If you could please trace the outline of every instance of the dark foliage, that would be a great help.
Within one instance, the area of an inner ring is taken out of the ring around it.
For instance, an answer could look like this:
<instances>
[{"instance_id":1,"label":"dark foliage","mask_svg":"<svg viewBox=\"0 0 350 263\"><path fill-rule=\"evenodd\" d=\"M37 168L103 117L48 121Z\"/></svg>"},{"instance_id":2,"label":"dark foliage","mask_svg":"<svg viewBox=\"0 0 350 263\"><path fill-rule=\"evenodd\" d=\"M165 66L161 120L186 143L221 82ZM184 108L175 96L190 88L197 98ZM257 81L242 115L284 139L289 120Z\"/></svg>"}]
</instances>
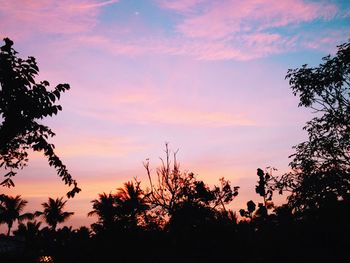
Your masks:
<instances>
[{"instance_id":1,"label":"dark foliage","mask_svg":"<svg viewBox=\"0 0 350 263\"><path fill-rule=\"evenodd\" d=\"M27 202L28 201L24 200L18 195L14 197L9 196L5 195L1 195L0 198L0 224L4 223L7 224L8 228L7 236L9 236L14 222L17 221L21 222L22 220L31 219L33 218L33 214L29 213L22 213L25 206L26 206Z\"/></svg>"},{"instance_id":2,"label":"dark foliage","mask_svg":"<svg viewBox=\"0 0 350 263\"><path fill-rule=\"evenodd\" d=\"M56 230L57 224L62 223L65 221L75 213L73 212L69 212L63 211L67 201L63 201L63 197L60 198L56 198L56 199L49 198L47 202L42 203L42 205L44 209L42 212L38 211L35 214L38 216L42 216L45 222L50 226L51 226L52 230Z\"/></svg>"},{"instance_id":3,"label":"dark foliage","mask_svg":"<svg viewBox=\"0 0 350 263\"><path fill-rule=\"evenodd\" d=\"M47 141L49 138L55 135L50 128L38 122L45 117L56 115L62 108L62 106L54 103L60 99L62 93L71 88L68 84L58 84L52 91L48 90L50 82L46 81L36 82L34 78L38 75L39 69L34 57L30 57L23 59L17 57L17 52L12 48L13 43L10 39L4 38L5 45L1 47L0 54L0 118L1 122L0 127L0 167L11 170L4 175L5 179L1 185L10 187L14 185L12 177L17 173L13 171L24 167L28 161L28 150L42 151L48 159L49 165L54 167L66 185L73 185L73 189L67 193L67 197L72 197L80 191L75 180L71 176L66 167L54 151L55 146Z\"/></svg>"},{"instance_id":4,"label":"dark foliage","mask_svg":"<svg viewBox=\"0 0 350 263\"><path fill-rule=\"evenodd\" d=\"M184 207L206 207L209 209L215 209L220 207L224 211L226 211L225 205L229 204L238 194L238 186L232 187L229 181L225 180L224 178L220 179L220 186L215 186L212 190L202 181L196 179L195 175L192 173L182 172L176 158L177 151L173 153L173 159L171 162L171 153L167 143L165 146L165 160L161 158L161 166L156 170L157 174L155 182L153 182L148 159L144 164L149 180L150 188L146 193L147 200L151 205L154 210L166 217L171 217Z\"/></svg>"},{"instance_id":5,"label":"dark foliage","mask_svg":"<svg viewBox=\"0 0 350 263\"><path fill-rule=\"evenodd\" d=\"M135 179L135 181L125 183L123 188L118 188L116 194L99 194L99 198L92 201L93 206L93 210L87 214L88 216L92 216L96 215L98 218L98 222L92 225L94 232L98 233L115 230L115 229L124 230L130 229L134 230L139 227L143 227L147 222L147 218L146 211L148 210L149 206L145 199L144 193L140 186L140 182Z\"/></svg>"},{"instance_id":6,"label":"dark foliage","mask_svg":"<svg viewBox=\"0 0 350 263\"><path fill-rule=\"evenodd\" d=\"M181 210L174 214L163 229L141 226L132 228L127 227L121 228L118 220L114 223L116 227L103 231L92 233L89 229L84 227L74 230L70 227L64 227L56 230L47 227L40 229L40 223L28 221L26 225L20 224L18 230L14 231L15 237L8 237L25 246L23 250L16 250L16 253L0 253L0 262L38 262L39 258L51 260L56 263L63 262L152 262L274 262L302 262L306 260L310 262L348 262L350 257L347 252L348 238L350 232L349 217L350 200L335 202L332 207L311 212L302 219L296 216L288 206L277 207L274 212L263 220L259 217L254 217L249 221L237 221L234 214L229 215L222 210L216 212L204 206L191 206L194 204L184 204ZM121 224L128 226L128 221ZM252 212L254 208L247 208Z\"/></svg>"},{"instance_id":7,"label":"dark foliage","mask_svg":"<svg viewBox=\"0 0 350 263\"><path fill-rule=\"evenodd\" d=\"M294 147L296 151L290 164L293 172L284 175L279 182L280 189L288 190L292 193L289 197L289 204L295 209L300 211L319 208L339 199L343 200L349 197L350 193L350 42L338 46L337 54L333 57L329 56L323 58L323 63L314 68L304 65L300 68L289 70L286 77L289 81L294 95L299 96L300 100L299 106L314 109L315 117L306 123L305 129L308 134L308 140Z\"/></svg>"}]
</instances>

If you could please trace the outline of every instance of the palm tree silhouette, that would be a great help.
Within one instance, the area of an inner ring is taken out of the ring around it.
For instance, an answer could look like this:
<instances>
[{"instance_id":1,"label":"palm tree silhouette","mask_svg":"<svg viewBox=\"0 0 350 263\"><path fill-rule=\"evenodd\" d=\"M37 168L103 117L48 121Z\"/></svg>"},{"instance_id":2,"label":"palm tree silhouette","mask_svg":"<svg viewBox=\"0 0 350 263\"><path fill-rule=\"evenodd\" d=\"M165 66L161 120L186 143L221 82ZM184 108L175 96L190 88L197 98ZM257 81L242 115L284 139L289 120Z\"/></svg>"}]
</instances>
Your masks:
<instances>
[{"instance_id":1,"label":"palm tree silhouette","mask_svg":"<svg viewBox=\"0 0 350 263\"><path fill-rule=\"evenodd\" d=\"M97 215L99 219L99 224L101 224L104 228L108 228L112 226L115 220L116 211L115 202L115 198L111 193L107 194L106 193L102 193L101 195L100 193L98 199L93 199L92 204L93 210L88 213L88 217L89 216Z\"/></svg>"},{"instance_id":2,"label":"palm tree silhouette","mask_svg":"<svg viewBox=\"0 0 350 263\"><path fill-rule=\"evenodd\" d=\"M108 229L118 224L124 227L123 228L135 227L139 223L139 219L140 215L144 214L148 207L147 203L146 203L144 194L140 186L139 180L134 182L130 182L124 183L124 188L118 188L116 194L110 194L103 193L99 195L98 199L92 201L93 210L88 213L88 216L92 216L95 215L99 217L98 225L95 224L95 227L101 226L105 229Z\"/></svg>"},{"instance_id":3,"label":"palm tree silhouette","mask_svg":"<svg viewBox=\"0 0 350 263\"><path fill-rule=\"evenodd\" d=\"M140 186L140 182L135 179L135 183L130 181L125 183L123 188L118 188L115 196L117 205L117 219L121 220L124 222L129 224L129 226L136 226L139 222L139 216L141 215L147 210L148 206L145 200L144 194Z\"/></svg>"},{"instance_id":4,"label":"palm tree silhouette","mask_svg":"<svg viewBox=\"0 0 350 263\"><path fill-rule=\"evenodd\" d=\"M27 219L31 219L33 218L33 214L32 213L28 213L20 214L23 210L27 203L27 201L22 199L20 195L13 197L5 195L1 195L0 198L0 224L3 223L7 224L8 227L7 236L9 236L14 222L16 221L20 222Z\"/></svg>"},{"instance_id":5,"label":"palm tree silhouette","mask_svg":"<svg viewBox=\"0 0 350 263\"><path fill-rule=\"evenodd\" d=\"M63 210L65 205L67 201L63 201L63 197L59 198L55 199L49 198L48 202L41 203L44 208L44 211L42 212L37 213L37 215L42 215L42 216L47 224L52 227L50 228L55 231L56 230L57 224L61 223L65 221L75 213L73 212L64 212Z\"/></svg>"},{"instance_id":6,"label":"palm tree silhouette","mask_svg":"<svg viewBox=\"0 0 350 263\"><path fill-rule=\"evenodd\" d=\"M18 224L18 229L13 231L14 236L19 237L25 241L27 247L34 250L38 249L39 246L40 248L40 241L42 237L41 234L40 225L41 227L41 222L37 222L36 220L34 221L27 221L26 224L22 223Z\"/></svg>"},{"instance_id":7,"label":"palm tree silhouette","mask_svg":"<svg viewBox=\"0 0 350 263\"><path fill-rule=\"evenodd\" d=\"M19 223L18 229L13 231L14 235L17 236L21 236L26 237L26 239L32 238L39 235L40 230L41 222L33 221L29 221L25 224L21 223L20 225Z\"/></svg>"}]
</instances>

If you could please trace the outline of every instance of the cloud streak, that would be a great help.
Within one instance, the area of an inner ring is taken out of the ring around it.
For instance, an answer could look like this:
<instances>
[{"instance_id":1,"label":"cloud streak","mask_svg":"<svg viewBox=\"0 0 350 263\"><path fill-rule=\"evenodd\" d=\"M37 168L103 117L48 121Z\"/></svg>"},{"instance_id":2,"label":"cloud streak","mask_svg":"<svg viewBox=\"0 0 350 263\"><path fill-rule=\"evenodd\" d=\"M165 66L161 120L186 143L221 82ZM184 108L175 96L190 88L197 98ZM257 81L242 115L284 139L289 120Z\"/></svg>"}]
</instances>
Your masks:
<instances>
[{"instance_id":1,"label":"cloud streak","mask_svg":"<svg viewBox=\"0 0 350 263\"><path fill-rule=\"evenodd\" d=\"M108 0L110 1L96 2L89 3L83 4L81 4L77 6L74 7L80 9L90 8L94 8L101 7L117 3L120 1L118 0Z\"/></svg>"},{"instance_id":2,"label":"cloud streak","mask_svg":"<svg viewBox=\"0 0 350 263\"><path fill-rule=\"evenodd\" d=\"M263 57L272 54L277 54L291 49L295 44L295 38L285 38L277 34L261 33L257 33L235 38L228 41L213 41L203 42L189 39L177 38L155 38L151 40L147 39L139 39L126 42L115 40L106 36L87 36L79 37L77 40L81 45L97 47L110 53L116 55L122 55L134 57L148 55L171 55L192 57L198 60L234 60L243 61Z\"/></svg>"},{"instance_id":3,"label":"cloud streak","mask_svg":"<svg viewBox=\"0 0 350 263\"><path fill-rule=\"evenodd\" d=\"M256 125L254 120L241 113L237 113L233 114L228 112L211 110L212 111L204 110L200 111L198 110L182 108L181 109L173 108L153 108L147 110L145 108L134 110L130 109L124 112L117 111L112 109L101 112L91 109L75 109L74 112L78 115L93 119L104 121L109 121L121 123L125 123L143 125L147 124L162 125L171 125L195 127L205 127L210 128L236 126L252 126Z\"/></svg>"},{"instance_id":4,"label":"cloud streak","mask_svg":"<svg viewBox=\"0 0 350 263\"><path fill-rule=\"evenodd\" d=\"M0 9L0 13L2 24L0 33L4 35L14 36L18 38L26 36L32 36L37 33L68 34L75 34L89 31L96 26L99 12L102 7L119 2L114 0L108 1L82 0L66 0L58 1L36 0L29 1L23 0L18 0L16 1L1 1Z\"/></svg>"},{"instance_id":5,"label":"cloud streak","mask_svg":"<svg viewBox=\"0 0 350 263\"><path fill-rule=\"evenodd\" d=\"M186 13L190 11L199 4L204 2L204 0L183 0L179 1L175 0L157 0L156 2L161 8L168 9L183 13L183 12L187 12Z\"/></svg>"},{"instance_id":6,"label":"cloud streak","mask_svg":"<svg viewBox=\"0 0 350 263\"><path fill-rule=\"evenodd\" d=\"M172 21L171 35L156 32L146 26L148 21L144 20L139 24L135 24L130 28L123 26L124 21L115 21L110 24L104 24L100 16L102 8L118 3L118 0L99 1L93 0L77 0L47 1L43 0L33 1L5 1L0 7L0 13L3 23L0 33L18 39L44 33L54 34L66 37L56 40L66 45L68 41L78 50L81 46L98 48L116 56L172 55L191 57L198 60L236 60L240 61L256 59L300 48L316 48L316 44L307 46L303 41L305 33L301 34L298 30L301 24L318 20L327 21L337 16L339 9L335 4L327 2L308 2L301 0L287 0L278 2L271 0L262 1L258 0L237 1L233 0L218 1L198 0L154 0L161 10L178 13L178 18ZM146 30L145 35L139 35L138 27ZM124 28L122 33L119 28ZM132 15L128 19L133 20Z\"/></svg>"},{"instance_id":7,"label":"cloud streak","mask_svg":"<svg viewBox=\"0 0 350 263\"><path fill-rule=\"evenodd\" d=\"M315 3L308 3L301 0L287 0L278 2L271 0L262 1L258 0L236 1L232 0L230 1L214 1L209 3L207 8L202 13L186 16L176 27L178 31L187 37L195 38L216 39L229 38L236 33L250 33L254 34L263 30L311 21L315 19L328 19L334 16L337 11L337 6L323 2Z\"/></svg>"},{"instance_id":8,"label":"cloud streak","mask_svg":"<svg viewBox=\"0 0 350 263\"><path fill-rule=\"evenodd\" d=\"M322 20L326 21L335 17L339 10L335 4L324 2L307 2L300 0L293 1L289 0L278 2L270 0L266 1L255 0L241 1L226 0L228 1L186 0L178 1L160 0L156 2L160 8L176 12L182 15L178 22L174 26L174 30L178 33L171 36L156 35L151 38L144 38L137 36L130 37L127 41L108 35L87 35L80 37L79 41L85 44L95 45L107 50L115 55L139 56L144 54L187 56L200 60L250 60L289 51L306 45L299 42L304 39L296 32L300 24L316 20ZM282 34L279 30L288 26L293 26L295 33L290 35Z\"/></svg>"},{"instance_id":9,"label":"cloud streak","mask_svg":"<svg viewBox=\"0 0 350 263\"><path fill-rule=\"evenodd\" d=\"M99 136L91 136L83 135L79 134L79 137L75 138L73 144L65 145L61 145L57 150L58 155L66 156L66 158L71 157L77 157L82 158L90 156L94 157L98 157L115 156L120 157L125 156L135 151L142 149L144 147L140 143L136 143L132 138L124 137L119 137L115 136L111 138L99 138Z\"/></svg>"}]
</instances>

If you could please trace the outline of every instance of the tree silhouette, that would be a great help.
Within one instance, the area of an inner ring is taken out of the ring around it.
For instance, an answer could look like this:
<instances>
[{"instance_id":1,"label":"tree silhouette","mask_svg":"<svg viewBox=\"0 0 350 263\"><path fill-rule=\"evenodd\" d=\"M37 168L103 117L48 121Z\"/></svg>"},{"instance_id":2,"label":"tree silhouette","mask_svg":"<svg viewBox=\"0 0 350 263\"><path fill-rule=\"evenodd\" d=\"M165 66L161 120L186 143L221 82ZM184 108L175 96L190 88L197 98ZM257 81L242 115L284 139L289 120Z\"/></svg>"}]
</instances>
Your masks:
<instances>
[{"instance_id":1,"label":"tree silhouette","mask_svg":"<svg viewBox=\"0 0 350 263\"><path fill-rule=\"evenodd\" d=\"M247 202L247 209L240 209L239 211L241 216L247 218L251 220L255 219L255 222L259 218L263 220L266 220L268 216L268 210L274 208L274 204L272 201L273 192L276 190L276 183L278 182L278 178L272 176L272 171L276 171L277 169L272 167L268 167L265 169L270 169L270 173L259 168L257 170L257 174L259 179L255 188L255 192L263 198L263 203L256 204L251 200ZM257 205L258 209L256 209Z\"/></svg>"},{"instance_id":2,"label":"tree silhouette","mask_svg":"<svg viewBox=\"0 0 350 263\"><path fill-rule=\"evenodd\" d=\"M101 195L100 193L98 199L93 199L92 204L93 210L88 213L88 216L98 215L98 223L92 226L95 232L97 232L101 230L102 229L109 229L114 225L115 219L116 210L115 203L115 198L111 193L107 194L106 193L102 193Z\"/></svg>"},{"instance_id":3,"label":"tree silhouette","mask_svg":"<svg viewBox=\"0 0 350 263\"><path fill-rule=\"evenodd\" d=\"M275 168L267 167L267 169L270 169L270 173L266 172L259 168L257 170L257 174L259 178L258 184L256 185L255 189L256 193L263 197L263 203L258 203L258 210L256 211L256 215L259 216L266 217L268 214L268 210L274 207L274 205L272 201L273 191L275 190L275 186L276 178L272 176L272 170L276 171L276 169Z\"/></svg>"},{"instance_id":4,"label":"tree silhouette","mask_svg":"<svg viewBox=\"0 0 350 263\"><path fill-rule=\"evenodd\" d=\"M256 209L256 204L251 200L247 202L247 210L241 209L239 211L241 216L244 217L249 218L251 221L253 218L253 214Z\"/></svg>"},{"instance_id":5,"label":"tree silhouette","mask_svg":"<svg viewBox=\"0 0 350 263\"><path fill-rule=\"evenodd\" d=\"M146 193L147 198L153 209L159 217L159 220L163 221L183 209L190 211L190 206L193 209L198 208L201 212L205 210L201 208L209 208L213 210L217 209L220 206L222 210L226 211L225 205L230 203L238 194L239 186L231 187L230 182L224 179L225 178L220 179L221 186L215 186L212 190L202 181L196 179L193 173L182 172L176 156L177 152L173 152L173 160L171 160L171 152L167 142L165 145L165 159L160 158L161 160L161 166L157 168L156 172L157 174L155 184L153 181L148 160L143 163L148 176L150 187Z\"/></svg>"},{"instance_id":6,"label":"tree silhouette","mask_svg":"<svg viewBox=\"0 0 350 263\"><path fill-rule=\"evenodd\" d=\"M14 236L24 240L28 248L33 251L36 250L42 249L41 238L41 232L40 228L42 223L35 220L36 221L29 221L25 223L27 224L21 223L19 224L17 230L13 231Z\"/></svg>"},{"instance_id":7,"label":"tree silhouette","mask_svg":"<svg viewBox=\"0 0 350 263\"><path fill-rule=\"evenodd\" d=\"M181 173L179 165L176 158L176 151L173 155L173 164L171 164L171 153L167 143L166 144L166 150L165 148L166 159L164 160L161 158L162 165L156 170L157 176L154 184L152 178L148 159L144 164L148 177L150 185L150 189L147 194L149 201L152 205L156 207L160 207L165 213L172 214L176 207L186 196L186 192L189 192L189 188L194 185L195 179L193 173Z\"/></svg>"},{"instance_id":8,"label":"tree silhouette","mask_svg":"<svg viewBox=\"0 0 350 263\"><path fill-rule=\"evenodd\" d=\"M290 164L293 172L285 174L280 181L280 188L290 190L291 194L288 199L291 206L298 210L312 209L320 207L328 202L346 198L350 193L350 42L338 46L338 51L334 57L328 56L323 58L323 63L314 68L304 65L300 68L290 69L286 75L294 95L300 98L299 106L310 108L315 112L316 116L305 124L304 130L308 133L308 140L294 147L296 151Z\"/></svg>"},{"instance_id":9,"label":"tree silhouette","mask_svg":"<svg viewBox=\"0 0 350 263\"><path fill-rule=\"evenodd\" d=\"M44 209L42 212L37 213L37 215L41 215L49 226L51 226L51 229L55 231L58 223L62 223L65 221L75 213L73 212L67 212L63 211L67 201L63 201L63 197L59 198L54 199L50 198L49 197L48 202L41 203Z\"/></svg>"},{"instance_id":10,"label":"tree silhouette","mask_svg":"<svg viewBox=\"0 0 350 263\"><path fill-rule=\"evenodd\" d=\"M124 229L133 229L140 225L147 225L146 212L149 207L143 191L140 186L140 181L135 180L134 182L131 181L124 183L124 187L118 188L116 194L99 194L99 198L92 201L93 205L93 210L88 213L88 216L97 215L99 219L98 224L92 225L96 233L104 229L110 229L118 226Z\"/></svg>"},{"instance_id":11,"label":"tree silhouette","mask_svg":"<svg viewBox=\"0 0 350 263\"><path fill-rule=\"evenodd\" d=\"M28 213L21 214L23 210L27 203L27 201L22 199L20 195L13 197L5 195L1 195L0 198L0 223L5 223L8 227L7 236L9 236L14 222L17 221L21 222L22 221L28 219L32 219L34 214Z\"/></svg>"},{"instance_id":12,"label":"tree silhouette","mask_svg":"<svg viewBox=\"0 0 350 263\"><path fill-rule=\"evenodd\" d=\"M91 236L91 231L88 227L82 226L75 230L74 231L75 238L79 240L84 240L84 241L89 239Z\"/></svg>"},{"instance_id":13,"label":"tree silhouette","mask_svg":"<svg viewBox=\"0 0 350 263\"><path fill-rule=\"evenodd\" d=\"M124 188L118 188L115 195L116 205L116 215L118 221L122 221L124 225L131 227L135 227L139 224L145 223L143 218L148 207L144 193L140 186L140 182L135 179L135 183L131 181L124 183Z\"/></svg>"},{"instance_id":14,"label":"tree silhouette","mask_svg":"<svg viewBox=\"0 0 350 263\"><path fill-rule=\"evenodd\" d=\"M16 237L17 236L25 237L26 240L31 240L35 237L39 235L40 230L41 222L33 221L29 221L25 223L27 224L20 223L18 226L17 230L14 230L13 233Z\"/></svg>"},{"instance_id":15,"label":"tree silhouette","mask_svg":"<svg viewBox=\"0 0 350 263\"><path fill-rule=\"evenodd\" d=\"M34 57L30 57L23 59L17 57L17 53L12 47L14 42L5 37L5 45L1 47L0 56L0 117L2 121L0 125L0 167L11 170L4 175L5 179L1 184L8 187L15 186L11 178L17 173L14 170L23 168L28 163L28 150L42 151L48 159L49 165L54 167L64 182L70 186L73 185L73 189L67 193L67 197L72 197L80 191L75 180L71 176L66 167L54 151L55 146L47 141L56 134L48 127L38 122L45 117L55 115L62 110L62 106L54 103L60 99L61 94L71 87L67 84L58 84L52 91L48 91L49 85L48 81L35 82L35 78L38 74L39 70L37 63Z\"/></svg>"}]
</instances>

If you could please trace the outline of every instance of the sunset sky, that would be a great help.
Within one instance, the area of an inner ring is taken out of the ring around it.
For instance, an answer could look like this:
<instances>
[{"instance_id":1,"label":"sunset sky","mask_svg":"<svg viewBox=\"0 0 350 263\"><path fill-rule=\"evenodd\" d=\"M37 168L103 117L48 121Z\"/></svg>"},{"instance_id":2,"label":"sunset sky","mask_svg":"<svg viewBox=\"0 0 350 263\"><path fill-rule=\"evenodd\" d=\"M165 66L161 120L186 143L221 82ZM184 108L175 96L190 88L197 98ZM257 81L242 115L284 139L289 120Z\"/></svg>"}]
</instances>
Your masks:
<instances>
[{"instance_id":1,"label":"sunset sky","mask_svg":"<svg viewBox=\"0 0 350 263\"><path fill-rule=\"evenodd\" d=\"M148 157L153 171L160 165L159 157L164 156L164 143L168 142L173 150L179 149L178 158L184 171L191 171L210 185L214 185L222 176L241 187L239 195L233 203L233 209L242 208L249 199L259 201L259 196L255 194L256 172L257 167L275 166L278 170L275 175L288 171L289 155L293 154L292 146L306 139L306 133L301 129L311 116L310 111L298 107L298 98L293 96L285 76L288 69L307 64L317 66L323 56L335 53L336 46L350 39L350 1L256 0L235 1L231 0L113 0L107 1L99 0L0 0L0 38L8 37L13 40L20 57L35 56L41 71L38 80L48 80L52 87L60 83L69 83L72 89L59 100L64 110L53 118L42 121L57 133L52 140L59 155L66 164L82 190L74 199L68 201L67 209L76 213L67 224L75 227L92 223L97 218L87 218L86 213L92 209L90 201L103 192L113 192L125 182L135 177L142 180L142 186L147 187L146 173L142 163ZM15 177L16 187L0 191L12 195L19 194L29 202L27 210L41 210L40 204L49 198L63 197L69 189L61 181L41 153L30 154L30 164Z\"/></svg>"}]
</instances>

